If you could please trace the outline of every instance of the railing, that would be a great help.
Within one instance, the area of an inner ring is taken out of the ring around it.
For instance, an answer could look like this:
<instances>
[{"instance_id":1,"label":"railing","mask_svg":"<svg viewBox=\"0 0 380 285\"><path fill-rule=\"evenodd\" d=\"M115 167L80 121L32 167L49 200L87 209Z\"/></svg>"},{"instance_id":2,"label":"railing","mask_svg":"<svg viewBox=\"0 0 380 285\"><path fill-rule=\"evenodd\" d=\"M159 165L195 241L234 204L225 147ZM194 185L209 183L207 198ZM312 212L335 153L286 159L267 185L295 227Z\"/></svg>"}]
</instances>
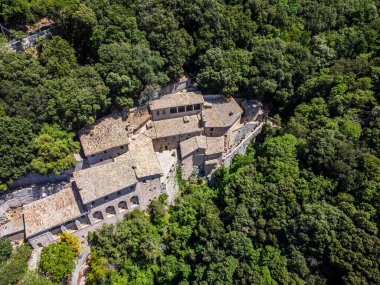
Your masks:
<instances>
[{"instance_id":1,"label":"railing","mask_svg":"<svg viewBox=\"0 0 380 285\"><path fill-rule=\"evenodd\" d=\"M48 39L51 38L52 34L51 35L50 29L42 31L41 31L34 34L26 37L21 40L14 40L9 42L8 45L14 52L22 51L26 50L28 47L33 46L37 43L40 38Z\"/></svg>"},{"instance_id":2,"label":"railing","mask_svg":"<svg viewBox=\"0 0 380 285\"><path fill-rule=\"evenodd\" d=\"M223 164L229 164L230 159L234 156L240 151L242 147L245 147L245 143L246 145L247 141L251 141L258 133L260 133L262 128L265 123L266 122L261 122L260 125L258 125L252 133L248 134L246 138L242 140L239 144L227 153L225 157L223 157Z\"/></svg>"}]
</instances>

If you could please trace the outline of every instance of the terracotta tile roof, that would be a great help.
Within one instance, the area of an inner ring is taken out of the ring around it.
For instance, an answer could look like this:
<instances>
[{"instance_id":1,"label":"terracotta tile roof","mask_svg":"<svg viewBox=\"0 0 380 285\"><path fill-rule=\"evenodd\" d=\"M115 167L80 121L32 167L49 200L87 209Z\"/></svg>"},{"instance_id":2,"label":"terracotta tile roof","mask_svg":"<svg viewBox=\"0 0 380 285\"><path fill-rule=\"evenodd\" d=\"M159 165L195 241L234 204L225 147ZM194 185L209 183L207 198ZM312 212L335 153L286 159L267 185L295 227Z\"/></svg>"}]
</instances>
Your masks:
<instances>
[{"instance_id":1,"label":"terracotta tile roof","mask_svg":"<svg viewBox=\"0 0 380 285\"><path fill-rule=\"evenodd\" d=\"M179 106L191 105L196 104L200 104L204 103L204 100L202 95L197 93L191 92L177 92L177 93L165 95L158 99L154 100L149 103L149 106L150 110L157 110L162 109Z\"/></svg>"},{"instance_id":2,"label":"terracotta tile roof","mask_svg":"<svg viewBox=\"0 0 380 285\"><path fill-rule=\"evenodd\" d=\"M205 127L228 127L233 125L239 118L242 114L243 110L233 98L226 98L220 95L208 95L204 97L205 101L208 107L202 111L202 118L205 123Z\"/></svg>"},{"instance_id":3,"label":"terracotta tile roof","mask_svg":"<svg viewBox=\"0 0 380 285\"><path fill-rule=\"evenodd\" d=\"M80 131L80 139L82 147L84 151L85 156L89 156L95 154L97 154L115 147L119 147L125 145L129 143L128 130L128 123L126 119L122 118L119 113L115 113L101 119L97 121L93 124L85 128Z\"/></svg>"},{"instance_id":4,"label":"terracotta tile roof","mask_svg":"<svg viewBox=\"0 0 380 285\"><path fill-rule=\"evenodd\" d=\"M223 153L224 151L224 137L222 136L218 137L207 137L207 144L206 155L216 154L219 153Z\"/></svg>"},{"instance_id":5,"label":"terracotta tile roof","mask_svg":"<svg viewBox=\"0 0 380 285\"><path fill-rule=\"evenodd\" d=\"M191 116L187 116L157 121L153 121L148 123L150 126L147 131L146 134L153 139L169 137L174 136L194 133L203 131L201 124L199 115L193 115Z\"/></svg>"},{"instance_id":6,"label":"terracotta tile roof","mask_svg":"<svg viewBox=\"0 0 380 285\"><path fill-rule=\"evenodd\" d=\"M26 237L28 237L44 231L80 216L81 212L71 187L69 187L62 190L57 193L31 203L24 206L24 216Z\"/></svg>"},{"instance_id":7,"label":"terracotta tile roof","mask_svg":"<svg viewBox=\"0 0 380 285\"><path fill-rule=\"evenodd\" d=\"M16 233L24 231L23 211L22 207L17 207L19 208L10 208L5 212L5 216L10 219L8 221L2 224L0 224L0 237L5 236L12 235Z\"/></svg>"},{"instance_id":8,"label":"terracotta tile roof","mask_svg":"<svg viewBox=\"0 0 380 285\"><path fill-rule=\"evenodd\" d=\"M199 149L201 149L205 150L207 147L206 137L202 135L200 136L196 136L181 142L180 145L181 155L182 159L186 157L190 154Z\"/></svg>"},{"instance_id":9,"label":"terracotta tile roof","mask_svg":"<svg viewBox=\"0 0 380 285\"><path fill-rule=\"evenodd\" d=\"M92 167L76 172L73 174L76 184L79 189L79 193L82 198L84 204L86 204L97 199L105 196L108 194L124 189L137 183L137 178L133 169L134 165L133 159L124 159L101 165Z\"/></svg>"},{"instance_id":10,"label":"terracotta tile roof","mask_svg":"<svg viewBox=\"0 0 380 285\"><path fill-rule=\"evenodd\" d=\"M128 144L130 141L128 134L139 129L145 123L150 119L150 115L146 107L142 109L135 110L128 113L128 116L123 117L121 113L114 113L99 120L98 120L93 124L85 128L80 131L80 140L86 157L87 156L103 152L110 149Z\"/></svg>"},{"instance_id":11,"label":"terracotta tile roof","mask_svg":"<svg viewBox=\"0 0 380 285\"><path fill-rule=\"evenodd\" d=\"M114 159L116 161L123 160L127 157L133 160L135 168L134 169L137 177L142 178L150 176L161 175L162 171L153 148L152 139L143 134L139 134L132 137L128 152Z\"/></svg>"}]
</instances>

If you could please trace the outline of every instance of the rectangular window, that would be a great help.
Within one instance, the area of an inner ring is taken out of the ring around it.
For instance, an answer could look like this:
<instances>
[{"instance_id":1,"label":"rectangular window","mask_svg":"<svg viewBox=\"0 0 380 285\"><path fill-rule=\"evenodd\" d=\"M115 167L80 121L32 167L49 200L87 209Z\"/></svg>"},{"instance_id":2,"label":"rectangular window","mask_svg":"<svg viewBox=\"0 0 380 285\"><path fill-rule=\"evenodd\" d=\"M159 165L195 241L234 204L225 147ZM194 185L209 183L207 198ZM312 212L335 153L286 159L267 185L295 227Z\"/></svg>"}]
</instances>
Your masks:
<instances>
[{"instance_id":1,"label":"rectangular window","mask_svg":"<svg viewBox=\"0 0 380 285\"><path fill-rule=\"evenodd\" d=\"M214 129L215 128L210 128L210 131L213 131Z\"/></svg>"},{"instance_id":2,"label":"rectangular window","mask_svg":"<svg viewBox=\"0 0 380 285\"><path fill-rule=\"evenodd\" d=\"M178 108L178 112L185 112L185 106L179 106Z\"/></svg>"},{"instance_id":3,"label":"rectangular window","mask_svg":"<svg viewBox=\"0 0 380 285\"><path fill-rule=\"evenodd\" d=\"M200 104L196 104L195 106L194 104L194 109L196 110L200 110L201 106Z\"/></svg>"},{"instance_id":4,"label":"rectangular window","mask_svg":"<svg viewBox=\"0 0 380 285\"><path fill-rule=\"evenodd\" d=\"M193 105L189 105L187 106L186 107L186 111L193 111Z\"/></svg>"},{"instance_id":5,"label":"rectangular window","mask_svg":"<svg viewBox=\"0 0 380 285\"><path fill-rule=\"evenodd\" d=\"M171 108L170 109L170 114L177 113L177 108L175 107Z\"/></svg>"},{"instance_id":6,"label":"rectangular window","mask_svg":"<svg viewBox=\"0 0 380 285\"><path fill-rule=\"evenodd\" d=\"M158 116L160 114L158 110L156 113Z\"/></svg>"}]
</instances>

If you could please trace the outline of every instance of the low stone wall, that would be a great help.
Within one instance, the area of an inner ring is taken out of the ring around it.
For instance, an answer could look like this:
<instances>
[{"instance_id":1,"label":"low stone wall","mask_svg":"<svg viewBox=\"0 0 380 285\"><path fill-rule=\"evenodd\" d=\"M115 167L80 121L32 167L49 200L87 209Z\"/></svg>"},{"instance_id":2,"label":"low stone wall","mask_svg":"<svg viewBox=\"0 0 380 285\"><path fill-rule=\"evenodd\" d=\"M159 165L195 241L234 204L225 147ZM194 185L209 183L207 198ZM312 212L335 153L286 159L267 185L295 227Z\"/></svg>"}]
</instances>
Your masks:
<instances>
[{"instance_id":1,"label":"low stone wall","mask_svg":"<svg viewBox=\"0 0 380 285\"><path fill-rule=\"evenodd\" d=\"M33 173L28 174L20 178L13 183L9 188L11 190L36 184L51 183L57 183L63 181L69 181L72 174L74 170L74 168L71 169L66 171L61 173L62 174L53 174L48 176L44 176L39 174Z\"/></svg>"},{"instance_id":2,"label":"low stone wall","mask_svg":"<svg viewBox=\"0 0 380 285\"><path fill-rule=\"evenodd\" d=\"M226 155L223 159L223 160L222 164L227 167L231 164L233 157L237 154L242 154L246 153L247 148L249 145L256 137L261 131L264 124L264 122L263 122L258 126L256 127L254 131L247 135L245 139L232 151Z\"/></svg>"}]
</instances>

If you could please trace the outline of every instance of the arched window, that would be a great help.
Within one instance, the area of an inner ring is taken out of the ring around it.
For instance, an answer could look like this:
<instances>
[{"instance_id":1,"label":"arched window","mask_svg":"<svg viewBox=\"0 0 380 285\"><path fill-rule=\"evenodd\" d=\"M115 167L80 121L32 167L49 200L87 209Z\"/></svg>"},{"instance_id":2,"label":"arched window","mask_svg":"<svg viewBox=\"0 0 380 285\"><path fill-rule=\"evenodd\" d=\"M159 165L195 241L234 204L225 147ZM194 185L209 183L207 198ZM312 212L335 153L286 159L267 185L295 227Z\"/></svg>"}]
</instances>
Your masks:
<instances>
[{"instance_id":1,"label":"arched window","mask_svg":"<svg viewBox=\"0 0 380 285\"><path fill-rule=\"evenodd\" d=\"M107 216L112 216L116 214L116 212L114 206L110 206L108 207L107 207L105 211L106 211Z\"/></svg>"},{"instance_id":2,"label":"arched window","mask_svg":"<svg viewBox=\"0 0 380 285\"><path fill-rule=\"evenodd\" d=\"M103 220L104 218L102 212L98 211L97 211L93 214L93 218L97 219L98 220Z\"/></svg>"},{"instance_id":3,"label":"arched window","mask_svg":"<svg viewBox=\"0 0 380 285\"><path fill-rule=\"evenodd\" d=\"M122 201L118 203L118 208L121 209L126 209L124 210L128 209L127 204L127 202L126 201Z\"/></svg>"},{"instance_id":4,"label":"arched window","mask_svg":"<svg viewBox=\"0 0 380 285\"><path fill-rule=\"evenodd\" d=\"M139 200L138 196L133 196L132 198L131 196L130 202L134 205L139 205Z\"/></svg>"}]
</instances>

